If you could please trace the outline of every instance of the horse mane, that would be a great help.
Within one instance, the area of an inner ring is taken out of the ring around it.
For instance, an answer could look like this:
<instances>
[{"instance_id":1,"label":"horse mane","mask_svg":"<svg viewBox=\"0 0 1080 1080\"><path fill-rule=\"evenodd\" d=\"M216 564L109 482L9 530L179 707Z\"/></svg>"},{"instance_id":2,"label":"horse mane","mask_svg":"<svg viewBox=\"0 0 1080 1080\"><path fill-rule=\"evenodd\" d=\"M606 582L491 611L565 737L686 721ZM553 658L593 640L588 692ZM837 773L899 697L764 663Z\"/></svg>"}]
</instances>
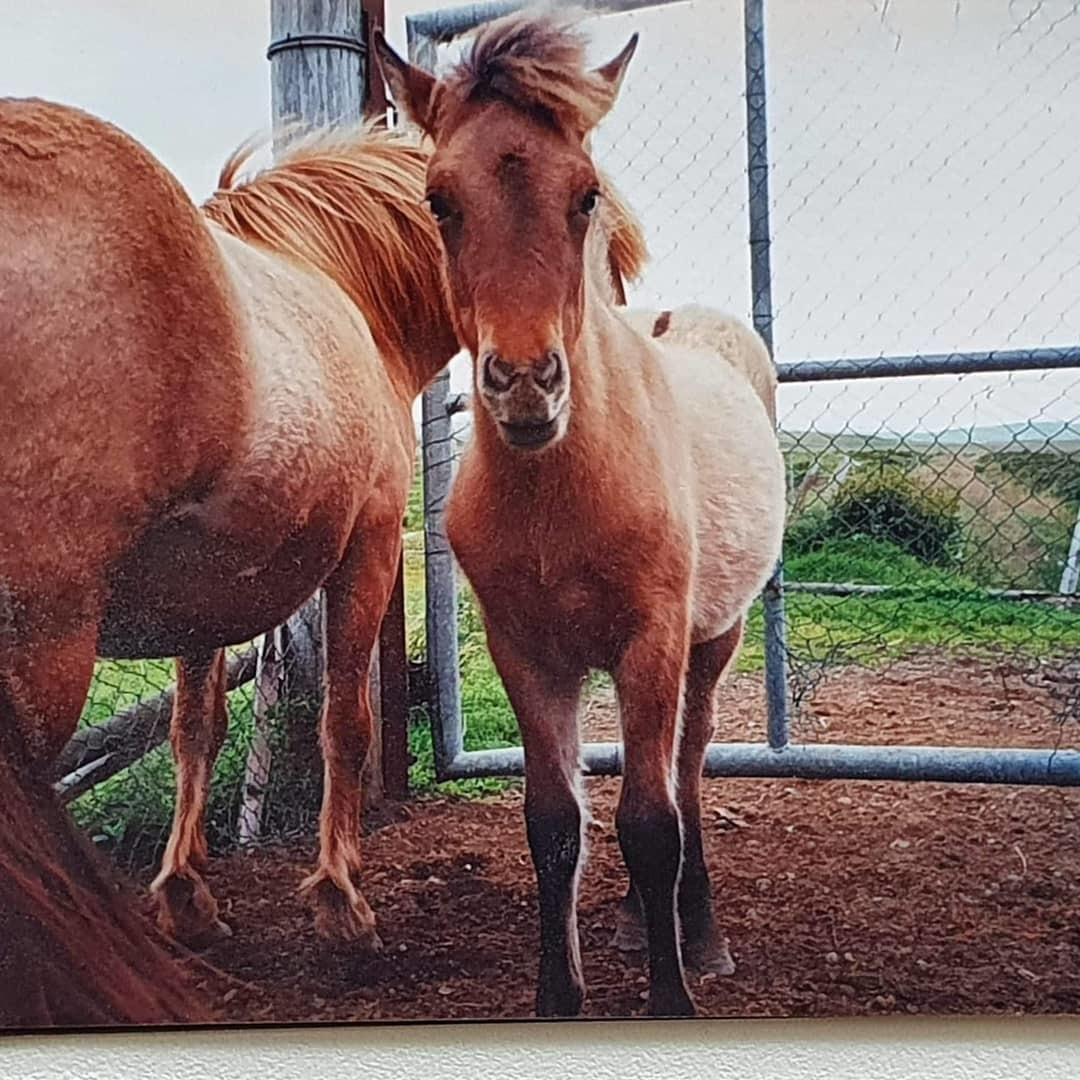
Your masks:
<instances>
[{"instance_id":1,"label":"horse mane","mask_svg":"<svg viewBox=\"0 0 1080 1080\"><path fill-rule=\"evenodd\" d=\"M485 94L498 96L529 111L542 113L559 127L589 132L603 118L611 103L611 89L603 78L586 69L586 38L577 27L585 14L579 10L549 11L536 10L516 13L485 23L475 35L471 48L440 84L443 101L464 100Z\"/></svg>"},{"instance_id":2,"label":"horse mane","mask_svg":"<svg viewBox=\"0 0 1080 1080\"><path fill-rule=\"evenodd\" d=\"M240 146L222 167L217 191L202 207L206 217L234 236L316 267L334 280L361 310L378 345L404 352L431 349L433 343L451 332L443 277L441 244L435 223L423 202L428 151L406 136L367 123L358 129L337 129L297 141L277 163L241 183L238 178L259 143L250 141Z\"/></svg>"},{"instance_id":3,"label":"horse mane","mask_svg":"<svg viewBox=\"0 0 1080 1080\"><path fill-rule=\"evenodd\" d=\"M614 302L623 307L626 303L625 281L635 281L640 278L648 258L648 251L642 225L612 181L604 172L600 171L602 195L600 222L606 249L606 260L612 287Z\"/></svg>"}]
</instances>

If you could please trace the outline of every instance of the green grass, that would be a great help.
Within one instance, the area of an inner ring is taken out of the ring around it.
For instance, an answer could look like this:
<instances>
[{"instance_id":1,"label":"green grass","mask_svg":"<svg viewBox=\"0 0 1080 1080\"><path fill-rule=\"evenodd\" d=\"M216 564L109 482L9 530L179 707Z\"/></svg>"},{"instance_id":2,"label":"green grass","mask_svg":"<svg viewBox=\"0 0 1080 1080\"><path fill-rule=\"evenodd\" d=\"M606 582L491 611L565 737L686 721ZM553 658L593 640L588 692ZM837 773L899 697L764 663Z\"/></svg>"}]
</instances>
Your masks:
<instances>
[{"instance_id":1,"label":"green grass","mask_svg":"<svg viewBox=\"0 0 1080 1080\"><path fill-rule=\"evenodd\" d=\"M965 655L990 656L1006 653L1045 660L1080 649L1080 613L1038 604L988 598L978 585L963 576L924 564L888 542L854 537L830 542L814 552L793 557L785 565L788 580L890 585L894 593L867 597L832 597L793 593L787 596L790 650L798 663L846 663L881 666L920 649L939 649ZM459 599L459 639L466 750L521 745L516 723L500 681L491 662L473 598L464 586ZM410 778L417 792L435 788L432 744L425 711L416 709L409 739L416 761ZM764 668L763 617L760 602L751 608L745 643L736 667L741 672L756 672ZM477 780L443 784L442 791L462 795L486 794L503 788L506 780Z\"/></svg>"}]
</instances>

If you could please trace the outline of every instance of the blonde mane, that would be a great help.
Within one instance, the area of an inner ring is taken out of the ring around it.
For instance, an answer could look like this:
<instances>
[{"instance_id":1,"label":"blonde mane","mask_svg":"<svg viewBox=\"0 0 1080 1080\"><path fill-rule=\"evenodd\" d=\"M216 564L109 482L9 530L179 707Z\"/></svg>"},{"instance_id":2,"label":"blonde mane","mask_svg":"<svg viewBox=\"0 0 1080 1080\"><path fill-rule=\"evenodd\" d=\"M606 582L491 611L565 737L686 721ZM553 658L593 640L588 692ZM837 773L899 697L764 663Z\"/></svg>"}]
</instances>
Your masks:
<instances>
[{"instance_id":1,"label":"blonde mane","mask_svg":"<svg viewBox=\"0 0 1080 1080\"><path fill-rule=\"evenodd\" d=\"M236 237L314 266L332 278L352 299L366 319L377 345L405 353L441 347L452 332L445 296L442 251L437 228L424 202L428 151L401 134L366 125L358 130L323 133L296 143L277 164L240 183L237 176L257 148L257 143L242 144L223 166L217 192L202 206L206 217Z\"/></svg>"},{"instance_id":2,"label":"blonde mane","mask_svg":"<svg viewBox=\"0 0 1080 1080\"><path fill-rule=\"evenodd\" d=\"M599 219L605 244L607 269L611 280L614 302L619 305L626 305L625 281L638 281L648 259L648 251L642 225L611 180L604 172L600 170L601 189L603 194L601 215Z\"/></svg>"}]
</instances>

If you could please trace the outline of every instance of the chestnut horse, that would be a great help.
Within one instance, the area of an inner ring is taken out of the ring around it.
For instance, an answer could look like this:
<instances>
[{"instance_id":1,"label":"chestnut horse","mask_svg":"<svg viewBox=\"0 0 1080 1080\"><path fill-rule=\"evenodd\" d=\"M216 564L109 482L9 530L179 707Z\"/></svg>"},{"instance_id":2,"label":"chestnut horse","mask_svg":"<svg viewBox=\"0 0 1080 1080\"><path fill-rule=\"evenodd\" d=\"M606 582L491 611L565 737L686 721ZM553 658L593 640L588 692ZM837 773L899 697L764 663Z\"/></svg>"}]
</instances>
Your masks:
<instances>
[{"instance_id":1,"label":"chestnut horse","mask_svg":"<svg viewBox=\"0 0 1080 1080\"><path fill-rule=\"evenodd\" d=\"M370 659L396 574L414 457L413 401L458 349L447 312L437 232L422 204L426 153L388 132L330 136L295 149L281 164L234 188L240 155L227 165L220 190L200 212L162 165L121 130L75 109L38 100L0 100L0 501L0 724L15 730L42 774L77 724L96 658L179 657L171 737L177 763L177 810L161 871L153 885L162 930L193 943L227 930L199 870L207 855L203 819L212 767L226 730L223 646L248 641L285 620L321 586L326 589L327 689L321 732L325 777L317 869L305 880L321 934L376 947L374 917L358 886L360 775L373 733L367 686Z\"/></svg>"},{"instance_id":2,"label":"chestnut horse","mask_svg":"<svg viewBox=\"0 0 1080 1080\"><path fill-rule=\"evenodd\" d=\"M428 169L428 200L442 232L454 324L474 359L474 432L455 481L447 514L448 537L482 609L490 650L520 724L526 760L525 822L537 877L541 935L537 1011L543 1015L576 1015L585 997L576 924L576 895L582 845L577 708L584 678L591 668L612 673L620 706L625 761L615 825L632 884L621 917L643 915L649 962L649 1012L682 1016L695 1011L684 977L681 931L687 959L697 966L731 969L725 941L715 923L701 834L699 786L705 749L712 735L715 688L737 653L747 610L767 580L779 554L784 512L784 472L772 422L775 374L761 338L734 319L701 309L652 314L642 331L616 310L598 270L596 216L605 199L586 140L614 102L637 37L609 64L587 71L583 39L568 17L510 16L482 27L465 59L441 81L402 60L379 38L377 50L395 100L435 143Z\"/></svg>"}]
</instances>

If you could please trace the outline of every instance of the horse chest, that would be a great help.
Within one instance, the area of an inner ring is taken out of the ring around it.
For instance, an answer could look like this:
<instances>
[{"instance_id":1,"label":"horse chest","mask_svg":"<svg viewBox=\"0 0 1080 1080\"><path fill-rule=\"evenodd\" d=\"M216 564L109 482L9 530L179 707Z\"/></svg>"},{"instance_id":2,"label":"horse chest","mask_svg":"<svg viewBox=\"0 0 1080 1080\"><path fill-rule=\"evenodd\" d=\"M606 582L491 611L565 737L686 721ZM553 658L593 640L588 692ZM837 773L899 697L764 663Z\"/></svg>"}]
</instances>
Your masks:
<instances>
[{"instance_id":1,"label":"horse chest","mask_svg":"<svg viewBox=\"0 0 1080 1080\"><path fill-rule=\"evenodd\" d=\"M476 591L494 632L508 635L522 651L544 663L553 663L568 669L585 668L611 669L635 622L632 605L617 578L596 565L585 566L570 572L563 566L538 558L533 562L505 567L475 583Z\"/></svg>"}]
</instances>

